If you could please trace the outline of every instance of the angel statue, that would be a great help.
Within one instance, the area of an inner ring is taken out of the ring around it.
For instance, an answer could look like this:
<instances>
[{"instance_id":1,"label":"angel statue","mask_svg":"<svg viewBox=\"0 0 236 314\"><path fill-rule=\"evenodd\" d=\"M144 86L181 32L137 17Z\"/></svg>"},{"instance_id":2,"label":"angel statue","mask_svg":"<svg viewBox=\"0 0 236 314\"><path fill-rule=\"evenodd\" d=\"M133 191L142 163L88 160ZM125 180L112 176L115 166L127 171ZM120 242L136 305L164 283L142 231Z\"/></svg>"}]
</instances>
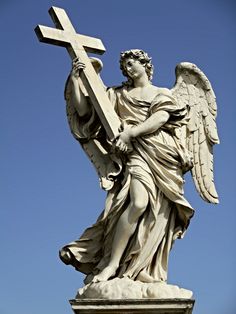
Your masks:
<instances>
[{"instance_id":1,"label":"angel statue","mask_svg":"<svg viewBox=\"0 0 236 314\"><path fill-rule=\"evenodd\" d=\"M134 49L120 53L120 69L127 79L122 85L108 88L104 86L113 107L121 122L120 133L113 141L109 140L81 80L81 74L85 66L78 58L73 61L72 69L66 84L65 93L68 120L72 134L79 142L97 169L101 185L107 192L105 207L95 224L84 231L80 238L63 247L60 252L60 257L65 264L70 264L77 270L86 274L85 284L106 282L115 278L126 278L144 283L166 282L169 253L175 240L184 236L195 210L185 198L183 193L184 175L187 171L191 171L197 191L204 200L211 203L218 203L218 198L213 179L213 145L219 142L216 125L216 105L215 96L210 83L202 71L191 63L179 63L176 68L176 83L171 90L152 85L153 67L150 56L142 50ZM91 62L99 76L102 66L101 60L91 57Z\"/></svg>"}]
</instances>

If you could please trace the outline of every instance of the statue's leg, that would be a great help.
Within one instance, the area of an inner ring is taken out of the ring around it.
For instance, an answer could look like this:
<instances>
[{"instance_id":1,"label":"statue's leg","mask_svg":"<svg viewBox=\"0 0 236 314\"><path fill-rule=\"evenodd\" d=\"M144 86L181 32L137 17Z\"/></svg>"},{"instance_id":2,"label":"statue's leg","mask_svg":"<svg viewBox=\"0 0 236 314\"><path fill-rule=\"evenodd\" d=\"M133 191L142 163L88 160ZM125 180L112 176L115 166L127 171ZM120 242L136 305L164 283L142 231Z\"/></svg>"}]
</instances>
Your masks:
<instances>
[{"instance_id":1,"label":"statue's leg","mask_svg":"<svg viewBox=\"0 0 236 314\"><path fill-rule=\"evenodd\" d=\"M127 210L123 213L119 219L117 224L112 246L111 258L108 266L103 269L100 274L96 275L93 280L93 282L104 281L115 275L116 271L119 266L120 260L125 250L127 245L130 238L133 234L136 228L139 218L143 213L147 207L149 198L148 193L144 186L141 182L134 178L132 178L130 188L130 197L131 201L130 205Z\"/></svg>"}]
</instances>

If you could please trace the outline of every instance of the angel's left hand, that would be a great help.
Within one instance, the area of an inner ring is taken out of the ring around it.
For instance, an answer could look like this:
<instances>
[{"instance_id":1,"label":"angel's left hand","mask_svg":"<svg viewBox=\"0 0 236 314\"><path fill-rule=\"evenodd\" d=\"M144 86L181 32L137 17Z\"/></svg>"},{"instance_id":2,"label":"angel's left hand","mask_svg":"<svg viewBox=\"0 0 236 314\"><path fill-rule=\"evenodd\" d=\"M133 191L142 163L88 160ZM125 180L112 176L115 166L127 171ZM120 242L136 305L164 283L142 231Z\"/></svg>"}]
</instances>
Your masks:
<instances>
[{"instance_id":1,"label":"angel's left hand","mask_svg":"<svg viewBox=\"0 0 236 314\"><path fill-rule=\"evenodd\" d=\"M127 128L118 135L116 139L116 143L115 145L120 151L124 152L128 152L132 150L132 146L131 141L132 137L131 136L131 129L129 128Z\"/></svg>"}]
</instances>

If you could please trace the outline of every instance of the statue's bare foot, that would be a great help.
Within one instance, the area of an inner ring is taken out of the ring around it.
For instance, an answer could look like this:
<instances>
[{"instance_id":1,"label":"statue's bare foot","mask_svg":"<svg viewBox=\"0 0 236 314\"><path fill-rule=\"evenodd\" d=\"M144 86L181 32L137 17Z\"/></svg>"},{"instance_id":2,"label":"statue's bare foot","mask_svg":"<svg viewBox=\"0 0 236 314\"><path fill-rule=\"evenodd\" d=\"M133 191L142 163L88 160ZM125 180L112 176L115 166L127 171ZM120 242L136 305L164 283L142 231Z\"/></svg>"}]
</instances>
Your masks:
<instances>
[{"instance_id":1,"label":"statue's bare foot","mask_svg":"<svg viewBox=\"0 0 236 314\"><path fill-rule=\"evenodd\" d=\"M106 281L111 277L115 275L117 268L116 266L111 266L113 265L109 266L109 265L103 269L98 275L94 276L93 280L91 281L94 283L104 281Z\"/></svg>"},{"instance_id":2,"label":"statue's bare foot","mask_svg":"<svg viewBox=\"0 0 236 314\"><path fill-rule=\"evenodd\" d=\"M138 276L138 280L145 283L150 283L154 282L153 278L145 272L143 271L141 271Z\"/></svg>"}]
</instances>

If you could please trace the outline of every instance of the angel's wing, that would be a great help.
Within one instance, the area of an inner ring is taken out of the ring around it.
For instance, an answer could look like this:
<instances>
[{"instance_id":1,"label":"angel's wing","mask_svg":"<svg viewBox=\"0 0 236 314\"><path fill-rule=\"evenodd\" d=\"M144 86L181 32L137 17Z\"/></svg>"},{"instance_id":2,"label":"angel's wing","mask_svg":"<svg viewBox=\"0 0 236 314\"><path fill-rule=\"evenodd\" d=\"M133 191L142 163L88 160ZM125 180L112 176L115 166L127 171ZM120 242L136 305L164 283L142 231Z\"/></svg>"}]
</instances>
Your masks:
<instances>
[{"instance_id":1,"label":"angel's wing","mask_svg":"<svg viewBox=\"0 0 236 314\"><path fill-rule=\"evenodd\" d=\"M218 196L215 188L213 172L213 145L219 143L219 138L217 132L216 122L217 108L215 95L209 81L202 71L195 65L191 63L184 62L177 65L176 70L176 83L172 90L173 95L177 102L186 104L189 109L189 121L186 130L186 143L188 150L192 153L193 157L194 166L191 171L196 188L202 198L206 201L212 203L218 203Z\"/></svg>"}]
</instances>

